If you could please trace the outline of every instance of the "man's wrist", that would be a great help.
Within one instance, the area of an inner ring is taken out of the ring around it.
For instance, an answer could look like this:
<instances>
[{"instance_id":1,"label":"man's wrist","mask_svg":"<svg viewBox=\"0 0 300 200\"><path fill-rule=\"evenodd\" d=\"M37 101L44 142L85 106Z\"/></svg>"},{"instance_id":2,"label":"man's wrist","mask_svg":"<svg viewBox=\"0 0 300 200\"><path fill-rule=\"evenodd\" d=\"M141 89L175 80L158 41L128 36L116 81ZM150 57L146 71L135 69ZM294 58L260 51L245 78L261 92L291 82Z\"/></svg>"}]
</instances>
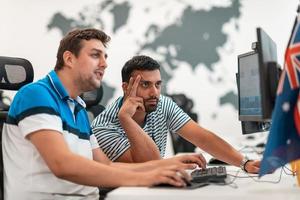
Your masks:
<instances>
[{"instance_id":1,"label":"man's wrist","mask_svg":"<svg viewBox=\"0 0 300 200\"><path fill-rule=\"evenodd\" d=\"M122 121L126 121L132 119L130 115L126 113L119 113L118 116L119 120Z\"/></svg>"},{"instance_id":2,"label":"man's wrist","mask_svg":"<svg viewBox=\"0 0 300 200\"><path fill-rule=\"evenodd\" d=\"M240 167L243 171L248 172L246 168L247 163L250 161L251 161L246 155L242 160L240 166Z\"/></svg>"}]
</instances>

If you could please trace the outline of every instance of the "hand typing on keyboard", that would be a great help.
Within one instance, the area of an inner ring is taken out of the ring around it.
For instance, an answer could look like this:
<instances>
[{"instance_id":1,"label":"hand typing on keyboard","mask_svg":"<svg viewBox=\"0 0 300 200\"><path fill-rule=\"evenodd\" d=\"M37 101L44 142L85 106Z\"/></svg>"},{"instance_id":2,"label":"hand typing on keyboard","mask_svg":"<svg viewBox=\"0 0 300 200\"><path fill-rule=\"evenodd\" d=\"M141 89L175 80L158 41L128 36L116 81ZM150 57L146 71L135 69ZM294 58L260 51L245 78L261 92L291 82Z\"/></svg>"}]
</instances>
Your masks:
<instances>
[{"instance_id":1,"label":"hand typing on keyboard","mask_svg":"<svg viewBox=\"0 0 300 200\"><path fill-rule=\"evenodd\" d=\"M216 167L211 167L204 169L198 169L194 170L191 174L192 178L192 182L201 183L201 182L205 182L224 183L227 176L226 169L227 168L223 166L220 166Z\"/></svg>"},{"instance_id":2,"label":"hand typing on keyboard","mask_svg":"<svg viewBox=\"0 0 300 200\"><path fill-rule=\"evenodd\" d=\"M187 180L189 179L182 179L185 181L185 185L184 185L180 188L193 189L205 186L209 184L210 183L225 183L225 180L227 176L226 167L222 166L215 167L203 168L194 170L191 174L192 180L190 181ZM173 188L175 187L174 185L166 184L157 184L159 185L155 185L155 187L169 187Z\"/></svg>"}]
</instances>

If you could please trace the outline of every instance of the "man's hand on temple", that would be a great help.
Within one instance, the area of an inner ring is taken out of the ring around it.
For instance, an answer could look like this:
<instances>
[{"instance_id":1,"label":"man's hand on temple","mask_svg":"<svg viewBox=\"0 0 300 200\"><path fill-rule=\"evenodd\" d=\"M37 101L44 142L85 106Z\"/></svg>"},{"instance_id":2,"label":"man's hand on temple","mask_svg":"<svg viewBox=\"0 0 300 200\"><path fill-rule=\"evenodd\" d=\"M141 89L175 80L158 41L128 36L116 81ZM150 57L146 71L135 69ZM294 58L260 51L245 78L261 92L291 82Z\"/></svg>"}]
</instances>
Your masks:
<instances>
[{"instance_id":1,"label":"man's hand on temple","mask_svg":"<svg viewBox=\"0 0 300 200\"><path fill-rule=\"evenodd\" d=\"M131 77L127 88L124 96L123 103L118 115L121 120L122 118L122 117L130 115L128 116L132 117L137 111L141 111L145 112L144 104L143 102L143 98L139 97L136 96L137 88L141 78L142 77L138 76L134 79L135 78Z\"/></svg>"}]
</instances>

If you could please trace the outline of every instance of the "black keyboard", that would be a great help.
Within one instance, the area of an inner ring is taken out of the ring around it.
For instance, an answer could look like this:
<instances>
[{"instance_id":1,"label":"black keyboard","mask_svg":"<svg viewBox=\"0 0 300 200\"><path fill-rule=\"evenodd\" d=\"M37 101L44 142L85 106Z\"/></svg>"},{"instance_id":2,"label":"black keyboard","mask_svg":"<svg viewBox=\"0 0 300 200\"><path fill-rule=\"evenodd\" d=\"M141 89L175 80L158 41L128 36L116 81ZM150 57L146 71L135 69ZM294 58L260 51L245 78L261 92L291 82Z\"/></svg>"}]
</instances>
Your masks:
<instances>
[{"instance_id":1,"label":"black keyboard","mask_svg":"<svg viewBox=\"0 0 300 200\"><path fill-rule=\"evenodd\" d=\"M191 174L192 180L192 182L199 183L204 183L202 182L211 183L225 183L225 180L227 176L226 167L222 166L217 166L215 167L211 167L204 169L198 169L194 170Z\"/></svg>"}]
</instances>

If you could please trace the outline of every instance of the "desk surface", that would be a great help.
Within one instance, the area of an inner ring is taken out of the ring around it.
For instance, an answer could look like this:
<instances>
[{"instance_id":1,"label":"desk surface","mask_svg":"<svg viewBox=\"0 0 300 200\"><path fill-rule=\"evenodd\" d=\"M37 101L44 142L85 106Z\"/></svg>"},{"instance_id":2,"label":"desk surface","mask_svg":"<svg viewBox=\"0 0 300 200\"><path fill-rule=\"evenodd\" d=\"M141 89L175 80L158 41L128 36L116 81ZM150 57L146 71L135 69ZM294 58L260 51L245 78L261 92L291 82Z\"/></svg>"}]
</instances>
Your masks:
<instances>
[{"instance_id":1,"label":"desk surface","mask_svg":"<svg viewBox=\"0 0 300 200\"><path fill-rule=\"evenodd\" d=\"M285 174L280 168L273 174L267 175L259 179L257 177L253 178L236 178L232 184L228 185L209 185L201 188L193 189L161 188L135 187L121 187L107 194L107 200L145 200L149 199L154 200L176 200L183 199L187 200L198 199L214 199L231 200L235 199L252 200L264 199L281 200L299 200L300 196L300 187L298 187L296 178L290 175ZM247 177L249 176L235 167L231 166L227 167L227 174L235 175L239 170L238 176ZM233 177L229 176L228 181L232 181ZM270 183L265 181L275 182L279 181L279 183Z\"/></svg>"}]
</instances>

